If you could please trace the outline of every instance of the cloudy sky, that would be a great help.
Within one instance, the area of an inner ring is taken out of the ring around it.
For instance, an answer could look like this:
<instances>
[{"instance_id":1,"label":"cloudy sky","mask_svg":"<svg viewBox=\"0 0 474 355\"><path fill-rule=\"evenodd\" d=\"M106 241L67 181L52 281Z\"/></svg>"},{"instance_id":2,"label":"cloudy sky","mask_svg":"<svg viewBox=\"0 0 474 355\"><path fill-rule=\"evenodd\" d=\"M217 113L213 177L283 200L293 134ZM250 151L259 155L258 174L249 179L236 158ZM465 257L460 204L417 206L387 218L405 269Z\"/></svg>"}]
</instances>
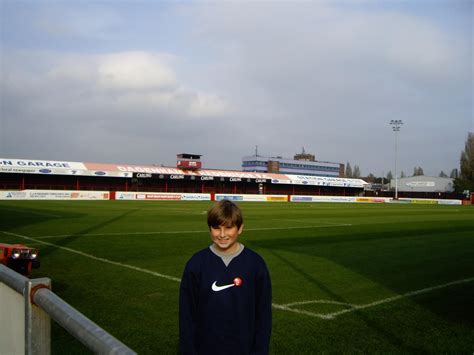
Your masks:
<instances>
[{"instance_id":1,"label":"cloudy sky","mask_svg":"<svg viewBox=\"0 0 474 355\"><path fill-rule=\"evenodd\" d=\"M255 154L256 145L260 155L291 157L303 149L314 154L318 160L358 164L363 175L393 172L395 163L395 135L389 124L390 120L404 120L398 136L399 169L411 176L415 166L422 166L426 175L438 175L442 169L448 174L459 165L459 158L469 131L474 131L473 77L473 34L474 2L470 0L427 0L393 1L384 0L307 1L221 1L67 0L0 0L0 60L0 157L93 162L174 165L176 154L185 152L202 154L205 168L241 169L241 157Z\"/></svg>"}]
</instances>

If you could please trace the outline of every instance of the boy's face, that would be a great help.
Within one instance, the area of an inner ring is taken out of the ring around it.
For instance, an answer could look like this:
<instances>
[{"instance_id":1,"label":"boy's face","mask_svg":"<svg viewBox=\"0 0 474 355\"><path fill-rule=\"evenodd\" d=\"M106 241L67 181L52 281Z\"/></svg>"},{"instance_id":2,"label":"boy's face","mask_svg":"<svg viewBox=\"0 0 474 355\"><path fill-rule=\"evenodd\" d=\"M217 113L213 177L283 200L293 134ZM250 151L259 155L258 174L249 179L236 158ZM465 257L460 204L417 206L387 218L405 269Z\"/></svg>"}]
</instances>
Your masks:
<instances>
[{"instance_id":1,"label":"boy's face","mask_svg":"<svg viewBox=\"0 0 474 355\"><path fill-rule=\"evenodd\" d=\"M238 250L238 246L237 242L238 236L242 233L243 227L241 224L240 228L234 225L222 225L216 228L210 226L210 235L213 242L216 247L220 252L225 253L233 253Z\"/></svg>"}]
</instances>

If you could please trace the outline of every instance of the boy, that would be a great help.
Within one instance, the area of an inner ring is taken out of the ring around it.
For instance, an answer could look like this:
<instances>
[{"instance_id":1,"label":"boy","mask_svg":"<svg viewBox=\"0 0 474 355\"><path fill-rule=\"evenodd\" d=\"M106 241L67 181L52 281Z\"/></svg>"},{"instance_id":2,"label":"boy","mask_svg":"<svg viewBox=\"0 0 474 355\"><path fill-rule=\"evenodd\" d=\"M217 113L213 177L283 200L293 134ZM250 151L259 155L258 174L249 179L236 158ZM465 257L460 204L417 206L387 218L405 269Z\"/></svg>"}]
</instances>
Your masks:
<instances>
[{"instance_id":1,"label":"boy","mask_svg":"<svg viewBox=\"0 0 474 355\"><path fill-rule=\"evenodd\" d=\"M269 273L264 260L257 254L236 241L243 230L243 218L240 208L229 200L221 200L208 211L207 218L212 243L210 247L204 249L193 255L186 265L180 287L180 353L185 354L268 354L268 350L271 332L271 285Z\"/></svg>"}]
</instances>

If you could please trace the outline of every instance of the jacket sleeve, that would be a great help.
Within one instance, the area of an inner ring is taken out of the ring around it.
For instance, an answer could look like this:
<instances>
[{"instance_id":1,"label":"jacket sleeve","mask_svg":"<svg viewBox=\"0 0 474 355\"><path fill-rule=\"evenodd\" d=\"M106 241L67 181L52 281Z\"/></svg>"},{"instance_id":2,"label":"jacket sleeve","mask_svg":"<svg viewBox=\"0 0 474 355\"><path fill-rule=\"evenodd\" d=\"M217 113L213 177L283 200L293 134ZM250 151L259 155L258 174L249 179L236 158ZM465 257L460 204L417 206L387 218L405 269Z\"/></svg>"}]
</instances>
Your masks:
<instances>
[{"instance_id":1,"label":"jacket sleeve","mask_svg":"<svg viewBox=\"0 0 474 355\"><path fill-rule=\"evenodd\" d=\"M269 353L269 346L271 334L272 322L272 292L270 275L265 264L264 263L257 276L256 291L256 317L255 328L256 330L254 347L251 352L253 354L258 354L265 355Z\"/></svg>"},{"instance_id":2,"label":"jacket sleeve","mask_svg":"<svg viewBox=\"0 0 474 355\"><path fill-rule=\"evenodd\" d=\"M180 286L179 307L179 346L181 354L189 355L197 353L195 348L197 301L198 290L196 286L195 277L190 269L189 262L185 268Z\"/></svg>"}]
</instances>

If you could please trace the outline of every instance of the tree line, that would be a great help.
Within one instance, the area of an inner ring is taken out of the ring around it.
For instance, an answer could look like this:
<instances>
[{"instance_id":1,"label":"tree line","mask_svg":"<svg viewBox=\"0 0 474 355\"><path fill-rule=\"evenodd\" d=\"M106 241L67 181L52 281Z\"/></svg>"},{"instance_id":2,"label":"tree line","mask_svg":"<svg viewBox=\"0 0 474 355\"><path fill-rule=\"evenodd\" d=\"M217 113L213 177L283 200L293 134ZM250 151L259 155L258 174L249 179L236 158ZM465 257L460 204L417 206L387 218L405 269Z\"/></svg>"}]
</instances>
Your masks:
<instances>
[{"instance_id":1,"label":"tree line","mask_svg":"<svg viewBox=\"0 0 474 355\"><path fill-rule=\"evenodd\" d=\"M349 178L361 178L361 174L360 169L358 165L354 165L353 169L350 163L351 162L347 162L345 168L345 172L344 177ZM376 177L374 174L370 173L364 179L369 182L373 182L376 180L382 180L382 177ZM415 167L412 176L423 176L425 171L420 167ZM450 173L449 177L454 179L459 177L458 169L452 169L451 173ZM388 171L386 175L382 176L384 180L389 181L393 179L394 177L391 171ZM439 172L439 177L448 177L448 175L443 171ZM401 171L400 178L405 178L407 176L404 171Z\"/></svg>"},{"instance_id":2,"label":"tree line","mask_svg":"<svg viewBox=\"0 0 474 355\"><path fill-rule=\"evenodd\" d=\"M460 173L458 177L454 180L454 187L456 192L463 193L464 191L468 191L473 192L474 190L474 132L470 132L466 140L464 149L461 153L460 160Z\"/></svg>"}]
</instances>

